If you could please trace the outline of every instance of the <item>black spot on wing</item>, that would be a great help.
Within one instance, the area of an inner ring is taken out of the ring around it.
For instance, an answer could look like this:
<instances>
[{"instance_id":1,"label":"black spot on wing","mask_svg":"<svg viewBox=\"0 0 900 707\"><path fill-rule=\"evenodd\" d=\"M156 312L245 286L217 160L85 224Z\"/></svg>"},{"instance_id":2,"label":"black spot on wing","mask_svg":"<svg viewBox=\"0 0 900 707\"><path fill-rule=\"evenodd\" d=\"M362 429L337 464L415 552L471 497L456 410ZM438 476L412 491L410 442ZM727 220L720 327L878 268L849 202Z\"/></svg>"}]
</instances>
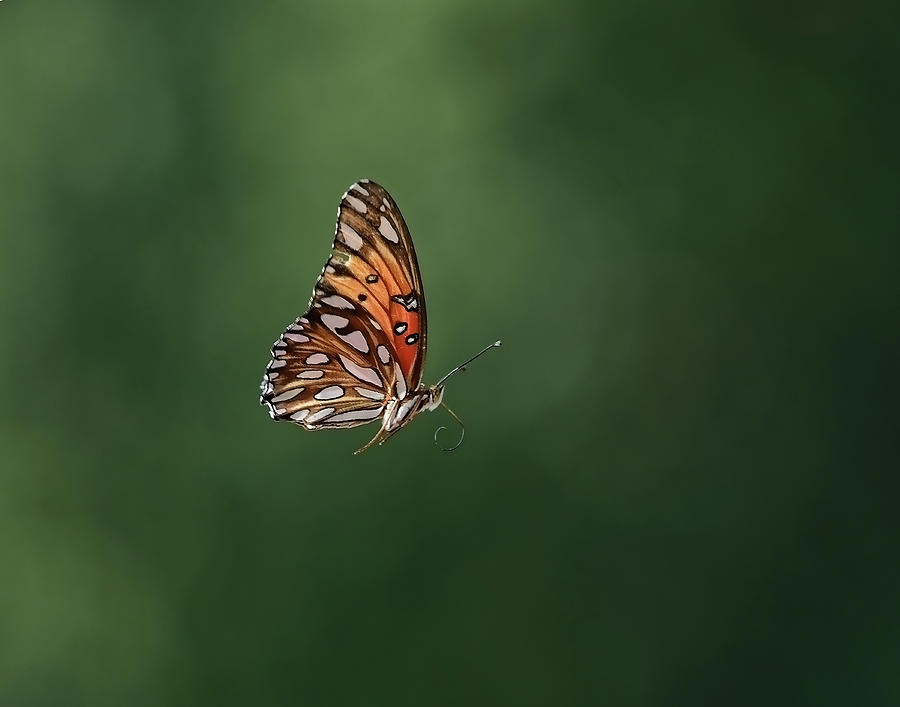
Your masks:
<instances>
[{"instance_id":1,"label":"black spot on wing","mask_svg":"<svg viewBox=\"0 0 900 707\"><path fill-rule=\"evenodd\" d=\"M395 295L391 297L392 301L400 303L408 311L417 311L419 307L419 299L415 292L411 292L406 295Z\"/></svg>"}]
</instances>

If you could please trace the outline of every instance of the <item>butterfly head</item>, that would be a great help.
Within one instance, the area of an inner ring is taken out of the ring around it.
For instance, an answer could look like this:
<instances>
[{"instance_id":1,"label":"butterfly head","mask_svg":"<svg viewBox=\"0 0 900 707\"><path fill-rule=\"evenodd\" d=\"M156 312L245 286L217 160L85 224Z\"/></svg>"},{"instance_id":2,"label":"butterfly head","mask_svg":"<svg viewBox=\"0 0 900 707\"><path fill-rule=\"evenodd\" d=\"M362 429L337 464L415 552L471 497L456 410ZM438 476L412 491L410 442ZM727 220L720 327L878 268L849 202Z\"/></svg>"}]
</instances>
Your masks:
<instances>
[{"instance_id":1,"label":"butterfly head","mask_svg":"<svg viewBox=\"0 0 900 707\"><path fill-rule=\"evenodd\" d=\"M427 388L428 400L424 406L427 410L432 411L436 410L441 405L443 397L444 391L443 385L440 384L434 385Z\"/></svg>"}]
</instances>

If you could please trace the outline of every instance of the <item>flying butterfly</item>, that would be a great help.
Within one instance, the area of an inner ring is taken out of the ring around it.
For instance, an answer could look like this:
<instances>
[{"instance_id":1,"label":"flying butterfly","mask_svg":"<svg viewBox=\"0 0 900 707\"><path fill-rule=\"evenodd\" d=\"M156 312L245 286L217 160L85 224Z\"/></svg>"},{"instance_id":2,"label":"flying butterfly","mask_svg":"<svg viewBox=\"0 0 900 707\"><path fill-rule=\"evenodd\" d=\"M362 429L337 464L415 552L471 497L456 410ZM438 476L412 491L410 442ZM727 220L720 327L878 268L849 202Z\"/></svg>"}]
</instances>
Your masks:
<instances>
[{"instance_id":1,"label":"flying butterfly","mask_svg":"<svg viewBox=\"0 0 900 707\"><path fill-rule=\"evenodd\" d=\"M422 281L411 235L395 202L383 187L365 178L350 187L339 204L332 251L315 286L307 312L292 323L274 343L262 383L260 400L274 420L294 422L310 430L353 427L381 420L381 429L357 454L377 443L381 445L421 412L443 405L465 431L459 418L442 401L445 381L491 348L502 345L498 340L430 386L422 386L426 347L426 309ZM443 426L434 431L436 441Z\"/></svg>"}]
</instances>

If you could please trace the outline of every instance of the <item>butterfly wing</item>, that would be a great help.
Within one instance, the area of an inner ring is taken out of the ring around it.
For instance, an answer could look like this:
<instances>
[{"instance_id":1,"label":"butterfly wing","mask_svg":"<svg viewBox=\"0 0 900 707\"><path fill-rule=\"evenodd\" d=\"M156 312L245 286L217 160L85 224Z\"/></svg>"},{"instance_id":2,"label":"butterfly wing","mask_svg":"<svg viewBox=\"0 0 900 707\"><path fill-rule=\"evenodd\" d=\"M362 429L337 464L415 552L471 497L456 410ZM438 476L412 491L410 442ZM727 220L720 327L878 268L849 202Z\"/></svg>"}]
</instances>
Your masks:
<instances>
[{"instance_id":1,"label":"butterfly wing","mask_svg":"<svg viewBox=\"0 0 900 707\"><path fill-rule=\"evenodd\" d=\"M300 423L309 429L325 427L350 427L367 423L380 417L387 402L387 391L394 372L384 367L373 367L359 355L358 347L371 344L361 329L352 329L360 323L330 312L317 316L310 312L290 325L273 346L272 357L263 380L261 402L266 405L272 418ZM334 330L342 332L347 339L340 339Z\"/></svg>"},{"instance_id":2,"label":"butterfly wing","mask_svg":"<svg viewBox=\"0 0 900 707\"><path fill-rule=\"evenodd\" d=\"M401 214L385 188L364 179L353 185L341 199L331 255L318 279L307 312L290 325L272 347L272 357L262 383L261 403L267 406L273 419L293 421L311 429L362 425L380 417L391 398L404 398L409 390L417 389L422 378L426 339L425 303L417 260L411 238Z\"/></svg>"},{"instance_id":3,"label":"butterfly wing","mask_svg":"<svg viewBox=\"0 0 900 707\"><path fill-rule=\"evenodd\" d=\"M398 362L410 389L418 387L422 377L426 344L426 324L425 301L419 268L411 236L400 211L386 190L374 182L363 180L351 187L341 200L332 254L317 285L311 304L315 305L316 296L333 292L361 304L384 333L380 338Z\"/></svg>"}]
</instances>

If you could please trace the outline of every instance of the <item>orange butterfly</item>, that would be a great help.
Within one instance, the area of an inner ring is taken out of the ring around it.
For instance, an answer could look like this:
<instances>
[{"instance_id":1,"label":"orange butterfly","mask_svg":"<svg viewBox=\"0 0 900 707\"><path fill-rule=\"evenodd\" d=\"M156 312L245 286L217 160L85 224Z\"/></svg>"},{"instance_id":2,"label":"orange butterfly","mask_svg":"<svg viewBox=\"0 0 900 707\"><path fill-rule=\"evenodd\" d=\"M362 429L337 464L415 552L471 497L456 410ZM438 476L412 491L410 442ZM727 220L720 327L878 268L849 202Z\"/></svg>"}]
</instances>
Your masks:
<instances>
[{"instance_id":1,"label":"orange butterfly","mask_svg":"<svg viewBox=\"0 0 900 707\"><path fill-rule=\"evenodd\" d=\"M421 385L426 348L426 314L424 293L413 242L400 212L385 188L365 178L350 187L339 205L332 252L314 288L307 312L290 325L274 344L262 385L261 401L273 419L296 422L310 430L359 426L381 418L381 430L357 454L376 443L382 444L423 410L435 410L442 402L444 381L501 341L497 341L451 371L433 386ZM460 419L444 406L462 426Z\"/></svg>"}]
</instances>

